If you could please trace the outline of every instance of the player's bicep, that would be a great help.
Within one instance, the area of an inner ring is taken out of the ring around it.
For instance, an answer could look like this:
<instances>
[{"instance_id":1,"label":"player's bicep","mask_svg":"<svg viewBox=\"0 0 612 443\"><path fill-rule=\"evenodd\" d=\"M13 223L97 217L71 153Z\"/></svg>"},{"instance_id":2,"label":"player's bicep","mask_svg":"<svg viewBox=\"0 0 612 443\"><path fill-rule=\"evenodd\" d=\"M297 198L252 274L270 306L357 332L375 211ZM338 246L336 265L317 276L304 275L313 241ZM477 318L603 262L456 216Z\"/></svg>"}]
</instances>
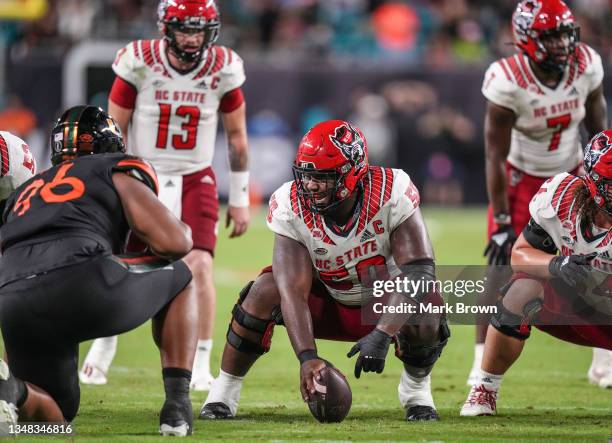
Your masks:
<instances>
[{"instance_id":1,"label":"player's bicep","mask_svg":"<svg viewBox=\"0 0 612 443\"><path fill-rule=\"evenodd\" d=\"M510 147L512 129L516 121L516 115L512 110L505 108L492 102L488 101L485 116L485 127L484 131L485 141L485 147L487 158L501 159L505 159L508 155Z\"/></svg>"},{"instance_id":2,"label":"player's bicep","mask_svg":"<svg viewBox=\"0 0 612 443\"><path fill-rule=\"evenodd\" d=\"M129 225L134 232L158 254L175 258L183 256L191 249L192 245L190 229L173 215L171 211L167 209L150 188L140 181L122 172L113 173L113 183L122 203L123 209Z\"/></svg>"},{"instance_id":3,"label":"player's bicep","mask_svg":"<svg viewBox=\"0 0 612 443\"><path fill-rule=\"evenodd\" d=\"M433 249L425 223L419 208L417 208L413 214L405 220L392 232L390 240L391 246L391 251L395 261L398 265L402 265L423 259L434 259L434 254Z\"/></svg>"},{"instance_id":4,"label":"player's bicep","mask_svg":"<svg viewBox=\"0 0 612 443\"><path fill-rule=\"evenodd\" d=\"M307 299L312 283L312 262L307 250L302 244L295 240L282 235L276 234L275 238L273 256L273 275L282 298L286 299L292 297L301 296Z\"/></svg>"},{"instance_id":5,"label":"player's bicep","mask_svg":"<svg viewBox=\"0 0 612 443\"><path fill-rule=\"evenodd\" d=\"M589 94L585 103L585 113L584 124L590 138L607 128L607 103L604 95L603 84L602 82L600 85Z\"/></svg>"}]
</instances>

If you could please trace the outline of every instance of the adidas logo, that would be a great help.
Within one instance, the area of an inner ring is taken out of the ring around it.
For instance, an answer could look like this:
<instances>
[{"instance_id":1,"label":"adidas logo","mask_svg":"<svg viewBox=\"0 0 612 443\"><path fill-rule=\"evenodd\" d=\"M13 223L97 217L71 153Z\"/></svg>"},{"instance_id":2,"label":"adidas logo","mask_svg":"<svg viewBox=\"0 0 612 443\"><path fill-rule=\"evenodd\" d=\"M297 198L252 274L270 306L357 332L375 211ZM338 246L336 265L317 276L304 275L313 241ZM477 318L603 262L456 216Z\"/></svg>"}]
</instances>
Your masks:
<instances>
[{"instance_id":1,"label":"adidas logo","mask_svg":"<svg viewBox=\"0 0 612 443\"><path fill-rule=\"evenodd\" d=\"M176 186L175 185L173 181L172 180L168 180L164 186L164 187L168 188L172 188Z\"/></svg>"},{"instance_id":2,"label":"adidas logo","mask_svg":"<svg viewBox=\"0 0 612 443\"><path fill-rule=\"evenodd\" d=\"M538 99L534 99L529 102L530 107L531 106L534 107L538 105L539 104L539 100Z\"/></svg>"},{"instance_id":3,"label":"adidas logo","mask_svg":"<svg viewBox=\"0 0 612 443\"><path fill-rule=\"evenodd\" d=\"M204 80L193 86L197 89L208 89L208 87L205 80Z\"/></svg>"},{"instance_id":4,"label":"adidas logo","mask_svg":"<svg viewBox=\"0 0 612 443\"><path fill-rule=\"evenodd\" d=\"M573 86L571 91L570 91L568 95L579 95L579 94L575 86Z\"/></svg>"},{"instance_id":5,"label":"adidas logo","mask_svg":"<svg viewBox=\"0 0 612 443\"><path fill-rule=\"evenodd\" d=\"M200 183L205 184L209 184L214 185L215 183L212 177L207 175L205 175L205 176L201 178Z\"/></svg>"},{"instance_id":6,"label":"adidas logo","mask_svg":"<svg viewBox=\"0 0 612 443\"><path fill-rule=\"evenodd\" d=\"M374 234L369 231L366 229L360 239L360 242L363 242L368 240L374 238Z\"/></svg>"},{"instance_id":7,"label":"adidas logo","mask_svg":"<svg viewBox=\"0 0 612 443\"><path fill-rule=\"evenodd\" d=\"M164 86L165 82L160 80L156 80L153 82L153 86L157 88Z\"/></svg>"}]
</instances>

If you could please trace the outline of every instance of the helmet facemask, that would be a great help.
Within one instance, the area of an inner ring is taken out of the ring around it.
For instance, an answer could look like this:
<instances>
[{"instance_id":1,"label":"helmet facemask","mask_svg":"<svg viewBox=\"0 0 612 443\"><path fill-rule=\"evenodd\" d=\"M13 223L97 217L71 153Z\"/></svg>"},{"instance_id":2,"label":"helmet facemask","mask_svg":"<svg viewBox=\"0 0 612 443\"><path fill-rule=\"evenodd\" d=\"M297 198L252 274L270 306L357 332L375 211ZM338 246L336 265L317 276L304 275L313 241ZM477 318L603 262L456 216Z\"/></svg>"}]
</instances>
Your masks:
<instances>
[{"instance_id":1,"label":"helmet facemask","mask_svg":"<svg viewBox=\"0 0 612 443\"><path fill-rule=\"evenodd\" d=\"M534 34L532 37L537 46L536 56L540 60L533 60L543 71L552 72L562 73L570 62L574 62L575 56L576 46L579 40L579 27L572 23L547 31L530 31ZM553 54L549 48L552 44L548 45L546 41L556 39L562 39L567 38L568 40L565 60L560 60Z\"/></svg>"},{"instance_id":2,"label":"helmet facemask","mask_svg":"<svg viewBox=\"0 0 612 443\"><path fill-rule=\"evenodd\" d=\"M197 20L191 20L183 22L175 21L166 22L164 25L165 31L165 38L168 42L169 47L173 54L181 61L185 63L191 63L198 62L202 57L204 51L214 43L218 38L221 24L217 21L206 22L204 18L197 18ZM185 47L181 48L178 43L176 34L178 32L185 34L203 33L203 40L198 50L194 51L187 51Z\"/></svg>"},{"instance_id":3,"label":"helmet facemask","mask_svg":"<svg viewBox=\"0 0 612 443\"><path fill-rule=\"evenodd\" d=\"M299 196L304 203L308 210L314 213L327 213L345 200L351 194L346 188L344 184L344 175L335 169L316 169L310 166L302 167L294 165L293 170L294 179L297 185L297 191ZM311 191L308 187L312 180L317 184L325 186L325 191Z\"/></svg>"}]
</instances>

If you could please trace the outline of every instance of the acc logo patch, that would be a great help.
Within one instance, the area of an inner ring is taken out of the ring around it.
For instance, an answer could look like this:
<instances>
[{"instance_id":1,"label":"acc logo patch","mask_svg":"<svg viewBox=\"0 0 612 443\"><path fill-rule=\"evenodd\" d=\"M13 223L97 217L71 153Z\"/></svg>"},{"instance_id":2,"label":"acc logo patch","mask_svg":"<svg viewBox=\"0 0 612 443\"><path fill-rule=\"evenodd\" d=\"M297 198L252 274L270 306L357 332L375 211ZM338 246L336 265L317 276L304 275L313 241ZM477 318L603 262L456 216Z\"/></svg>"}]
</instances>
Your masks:
<instances>
[{"instance_id":1,"label":"acc logo patch","mask_svg":"<svg viewBox=\"0 0 612 443\"><path fill-rule=\"evenodd\" d=\"M324 248L318 248L314 250L315 253L319 255L325 255L329 252Z\"/></svg>"}]
</instances>

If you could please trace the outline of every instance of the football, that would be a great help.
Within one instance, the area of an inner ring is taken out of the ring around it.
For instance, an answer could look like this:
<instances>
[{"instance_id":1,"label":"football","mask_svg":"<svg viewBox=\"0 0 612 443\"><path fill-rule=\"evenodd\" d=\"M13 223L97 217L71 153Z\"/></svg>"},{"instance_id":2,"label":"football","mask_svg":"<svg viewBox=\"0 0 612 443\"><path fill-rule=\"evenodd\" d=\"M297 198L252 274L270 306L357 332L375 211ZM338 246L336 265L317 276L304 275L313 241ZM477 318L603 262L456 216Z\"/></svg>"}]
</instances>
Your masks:
<instances>
[{"instance_id":1,"label":"football","mask_svg":"<svg viewBox=\"0 0 612 443\"><path fill-rule=\"evenodd\" d=\"M311 413L320 423L338 423L343 421L348 414L352 403L352 393L349 385L346 379L342 373L333 367L327 367L320 372L321 378L320 382L315 381L315 385L316 393L310 395L310 400L308 404Z\"/></svg>"}]
</instances>

